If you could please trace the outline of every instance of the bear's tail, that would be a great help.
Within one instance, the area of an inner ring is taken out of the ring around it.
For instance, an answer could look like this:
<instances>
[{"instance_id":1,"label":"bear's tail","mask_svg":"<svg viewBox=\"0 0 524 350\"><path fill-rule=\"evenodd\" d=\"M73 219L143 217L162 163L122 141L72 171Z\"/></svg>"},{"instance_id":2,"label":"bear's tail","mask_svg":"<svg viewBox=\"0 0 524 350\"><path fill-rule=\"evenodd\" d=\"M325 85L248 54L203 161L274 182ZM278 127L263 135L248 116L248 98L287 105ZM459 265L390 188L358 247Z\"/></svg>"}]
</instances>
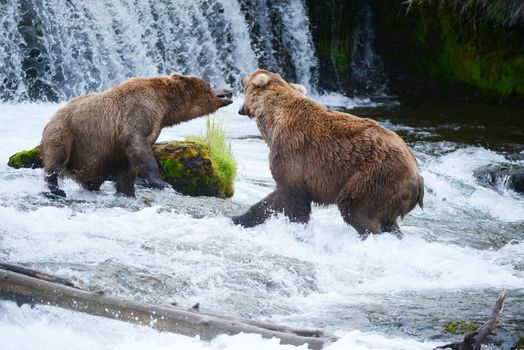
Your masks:
<instances>
[{"instance_id":1,"label":"bear's tail","mask_svg":"<svg viewBox=\"0 0 524 350\"><path fill-rule=\"evenodd\" d=\"M418 194L417 201L422 210L423 208L424 188L424 181L422 177L422 176L419 175L418 178Z\"/></svg>"}]
</instances>

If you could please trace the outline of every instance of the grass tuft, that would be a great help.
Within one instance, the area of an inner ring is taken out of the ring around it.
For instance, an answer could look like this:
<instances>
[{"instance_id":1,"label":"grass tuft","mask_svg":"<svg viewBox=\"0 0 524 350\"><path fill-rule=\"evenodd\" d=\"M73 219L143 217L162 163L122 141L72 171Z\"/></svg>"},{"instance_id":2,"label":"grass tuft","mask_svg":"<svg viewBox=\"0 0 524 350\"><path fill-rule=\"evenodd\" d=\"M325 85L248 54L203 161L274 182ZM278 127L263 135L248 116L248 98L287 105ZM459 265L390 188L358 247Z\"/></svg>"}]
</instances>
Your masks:
<instances>
[{"instance_id":1,"label":"grass tuft","mask_svg":"<svg viewBox=\"0 0 524 350\"><path fill-rule=\"evenodd\" d=\"M230 143L226 138L226 134L224 128L224 122L215 115L206 118L206 133L205 137L199 136L189 136L187 140L202 142L208 149L210 157L212 161L213 169L222 185L233 191L233 184L237 171L237 163L232 153Z\"/></svg>"}]
</instances>

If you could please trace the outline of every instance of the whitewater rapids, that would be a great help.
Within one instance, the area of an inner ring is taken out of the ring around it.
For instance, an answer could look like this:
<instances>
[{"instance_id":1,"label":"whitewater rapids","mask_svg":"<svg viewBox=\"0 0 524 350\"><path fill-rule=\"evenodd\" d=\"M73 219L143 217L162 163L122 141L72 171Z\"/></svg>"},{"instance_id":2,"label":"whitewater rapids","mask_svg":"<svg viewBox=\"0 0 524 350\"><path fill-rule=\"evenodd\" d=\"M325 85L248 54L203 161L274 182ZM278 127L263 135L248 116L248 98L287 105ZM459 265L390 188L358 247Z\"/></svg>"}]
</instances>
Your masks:
<instances>
[{"instance_id":1,"label":"whitewater rapids","mask_svg":"<svg viewBox=\"0 0 524 350\"><path fill-rule=\"evenodd\" d=\"M524 199L518 194L478 186L472 170L487 164L509 162L502 154L484 148L441 142L423 142L413 145L426 183L425 210L415 209L401 225L406 237L401 241L386 233L361 242L355 230L345 225L335 207L315 207L309 225L289 223L284 217L277 217L256 228L246 229L233 225L229 217L242 212L271 191L274 185L268 166L268 149L261 138L254 122L237 114L238 102L217 112L223 118L239 169L232 200L184 197L171 190L138 189L136 199L114 196L114 184L106 183L99 192L88 192L66 179L62 185L68 196L65 201L51 201L40 194L45 190L42 170L12 169L6 166L9 155L38 145L43 128L60 104L0 104L0 260L29 266L52 273L77 277L86 285L121 297L161 303L174 302L188 307L198 302L206 309L296 326L322 328L341 337L330 349L431 349L448 340L438 328L445 320L482 320L488 317L497 294L503 288L509 289L510 296L501 324L502 332L519 334L524 326ZM51 307L19 308L12 302L0 302L0 336L2 349L289 349L296 348L252 335L220 336L209 342ZM203 118L162 131L159 141L172 140L206 132Z\"/></svg>"}]
</instances>

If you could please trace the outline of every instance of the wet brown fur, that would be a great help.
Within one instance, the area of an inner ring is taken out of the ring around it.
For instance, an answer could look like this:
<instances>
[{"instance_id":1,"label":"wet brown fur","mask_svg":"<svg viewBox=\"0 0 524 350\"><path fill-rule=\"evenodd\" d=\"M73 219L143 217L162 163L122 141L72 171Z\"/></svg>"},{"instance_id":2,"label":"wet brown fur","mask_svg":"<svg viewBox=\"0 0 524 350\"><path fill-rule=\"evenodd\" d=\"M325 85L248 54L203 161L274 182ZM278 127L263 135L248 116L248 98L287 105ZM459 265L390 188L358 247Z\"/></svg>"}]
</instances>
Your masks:
<instances>
[{"instance_id":1,"label":"wet brown fur","mask_svg":"<svg viewBox=\"0 0 524 350\"><path fill-rule=\"evenodd\" d=\"M276 190L251 208L244 215L234 218L234 222L246 226L253 226L261 223L274 212L283 212L293 221L306 222L310 219L311 201L322 205L337 204L345 222L355 227L361 235L391 231L400 234L396 218L402 217L412 210L417 203L422 207L424 190L416 159L407 145L397 134L381 126L373 120L330 110L305 97L302 92L282 79L280 75L265 70L257 70L243 80L245 99L243 112L256 120L260 130L270 149L269 161L272 174L276 182Z\"/></svg>"},{"instance_id":2,"label":"wet brown fur","mask_svg":"<svg viewBox=\"0 0 524 350\"><path fill-rule=\"evenodd\" d=\"M132 196L134 195L134 183L137 175L144 177L150 186L159 188L168 187L160 178L158 167L151 150L160 133L161 129L211 113L224 105L205 82L195 77L188 77L175 73L169 76L150 78L134 78L104 92L87 94L71 100L55 114L44 129L41 143L46 179L51 192L60 195L66 195L58 188L57 179L60 174L72 177L88 190L97 190L105 180L115 180L117 191Z\"/></svg>"}]
</instances>

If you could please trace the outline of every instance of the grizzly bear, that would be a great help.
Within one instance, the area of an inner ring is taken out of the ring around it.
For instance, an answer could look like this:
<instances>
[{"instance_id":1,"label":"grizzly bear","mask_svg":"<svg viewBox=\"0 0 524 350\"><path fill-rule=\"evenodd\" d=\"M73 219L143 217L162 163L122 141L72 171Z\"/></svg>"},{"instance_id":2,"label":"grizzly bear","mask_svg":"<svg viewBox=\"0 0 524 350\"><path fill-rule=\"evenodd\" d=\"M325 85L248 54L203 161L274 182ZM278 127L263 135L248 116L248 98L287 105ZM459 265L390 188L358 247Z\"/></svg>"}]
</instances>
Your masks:
<instances>
[{"instance_id":1,"label":"grizzly bear","mask_svg":"<svg viewBox=\"0 0 524 350\"><path fill-rule=\"evenodd\" d=\"M250 208L245 214L233 218L234 223L248 228L262 223L275 212L283 212L291 221L307 223L310 217L312 202L322 205L336 204L345 222L355 228L364 239L370 233L391 232L400 237L401 233L396 218L402 217L412 210L417 203L422 207L424 191L423 180L419 173L417 161L407 145L397 134L383 127L373 120L331 110L305 97L305 90L297 85L287 83L279 74L263 70L257 70L241 80L245 95L245 101L239 113L255 119L262 135L270 149L269 159L271 172L276 183L276 189L265 198Z\"/></svg>"},{"instance_id":2,"label":"grizzly bear","mask_svg":"<svg viewBox=\"0 0 524 350\"><path fill-rule=\"evenodd\" d=\"M209 114L220 108L232 103L232 94L230 90L213 89L204 81L196 77L174 73L169 76L149 78L131 78L120 85L100 93L92 93L74 98L56 113L44 129L41 144L41 150L44 166L46 183L52 195L65 196L65 192L58 187L58 177L64 175L73 178L88 190L98 190L105 180L112 180L116 182L116 191L128 196L135 196L135 180L138 175L144 179L147 186L162 189L170 185L160 179L158 166L151 149L163 128Z\"/></svg>"}]
</instances>

